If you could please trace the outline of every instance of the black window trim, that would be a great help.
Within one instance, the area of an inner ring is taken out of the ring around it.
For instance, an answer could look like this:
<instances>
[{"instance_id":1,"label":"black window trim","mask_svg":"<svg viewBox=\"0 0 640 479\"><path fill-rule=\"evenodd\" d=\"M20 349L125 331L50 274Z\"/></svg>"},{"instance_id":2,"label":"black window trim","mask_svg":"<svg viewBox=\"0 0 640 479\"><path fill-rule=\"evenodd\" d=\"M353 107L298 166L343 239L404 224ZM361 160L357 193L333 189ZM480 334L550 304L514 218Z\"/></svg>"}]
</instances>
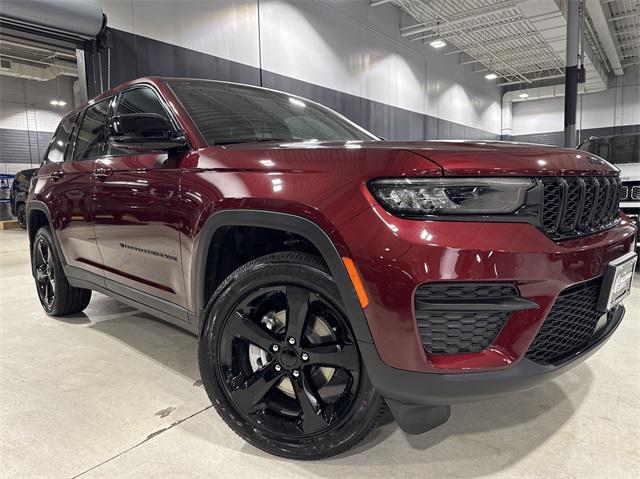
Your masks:
<instances>
[{"instance_id":1,"label":"black window trim","mask_svg":"<svg viewBox=\"0 0 640 479\"><path fill-rule=\"evenodd\" d=\"M67 154L69 150L71 143L75 141L74 136L78 123L78 119L83 112L76 110L72 110L63 116L59 122L45 151L42 160L41 158L40 167L46 164L55 163L49 161L48 158L49 153L58 132L62 125L67 119L68 117L75 116L74 123L71 130L63 156L63 160L58 163L63 163L67 162Z\"/></svg>"},{"instance_id":2,"label":"black window trim","mask_svg":"<svg viewBox=\"0 0 640 479\"><path fill-rule=\"evenodd\" d=\"M185 132L176 116L169 107L165 99L159 90L155 85L148 83L139 83L118 91L111 95L104 98L99 101L84 105L82 109L78 114L72 135L73 143L73 149L70 161L95 161L103 159L131 156L130 154L109 155L104 154L94 158L73 159L77 140L76 132L82 124L87 109L95 105L104 101L111 101L108 111L107 120L105 127L106 129L114 117L115 108L120 99L120 96L125 92L141 88L147 88L153 91L168 117L174 132ZM188 149L191 149L191 145L185 133Z\"/></svg>"}]
</instances>

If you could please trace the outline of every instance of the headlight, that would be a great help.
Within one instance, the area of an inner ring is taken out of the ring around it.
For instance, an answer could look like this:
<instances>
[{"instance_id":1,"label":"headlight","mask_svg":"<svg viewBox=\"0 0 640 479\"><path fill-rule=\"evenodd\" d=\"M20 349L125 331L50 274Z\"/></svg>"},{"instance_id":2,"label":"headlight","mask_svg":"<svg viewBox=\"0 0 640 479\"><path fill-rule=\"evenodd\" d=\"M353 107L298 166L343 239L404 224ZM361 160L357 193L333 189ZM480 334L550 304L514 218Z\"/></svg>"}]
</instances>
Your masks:
<instances>
[{"instance_id":1,"label":"headlight","mask_svg":"<svg viewBox=\"0 0 640 479\"><path fill-rule=\"evenodd\" d=\"M405 215L441 215L506 214L514 212L524 205L526 191L534 185L533 180L526 178L449 178L409 179L400 178L375 180L370 183L370 189L379 202L390 212Z\"/></svg>"}]
</instances>

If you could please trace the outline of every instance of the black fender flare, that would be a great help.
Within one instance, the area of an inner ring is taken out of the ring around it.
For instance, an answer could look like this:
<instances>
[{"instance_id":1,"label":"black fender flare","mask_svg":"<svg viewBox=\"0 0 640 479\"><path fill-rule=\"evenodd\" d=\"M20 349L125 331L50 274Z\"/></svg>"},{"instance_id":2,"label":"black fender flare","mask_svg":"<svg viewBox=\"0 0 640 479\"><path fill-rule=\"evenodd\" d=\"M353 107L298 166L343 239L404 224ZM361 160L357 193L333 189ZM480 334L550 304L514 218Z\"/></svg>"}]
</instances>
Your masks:
<instances>
[{"instance_id":1,"label":"black fender flare","mask_svg":"<svg viewBox=\"0 0 640 479\"><path fill-rule=\"evenodd\" d=\"M31 223L30 218L32 211L39 211L44 213L47 219L52 235L57 254L62 263L63 267L67 267L67 263L63 254L62 251L50 212L47 206L44 202L36 200L32 200L26 202L27 229L30 242L35 235L36 231L31 231ZM30 248L30 254L32 254L31 247Z\"/></svg>"},{"instance_id":2,"label":"black fender flare","mask_svg":"<svg viewBox=\"0 0 640 479\"><path fill-rule=\"evenodd\" d=\"M305 238L313 244L318 250L327 264L340 293L350 323L358 342L374 343L362 308L359 302L352 283L342 259L335 246L327 234L315 223L305 218L287 213L264 210L229 209L216 212L209 217L199 233L193 262L195 273L192 278L192 284L201 325L203 321L204 309L209 298L205 298L206 266L206 260L212 240L217 230L222 227L235 226L245 226L262 227L290 232Z\"/></svg>"}]
</instances>

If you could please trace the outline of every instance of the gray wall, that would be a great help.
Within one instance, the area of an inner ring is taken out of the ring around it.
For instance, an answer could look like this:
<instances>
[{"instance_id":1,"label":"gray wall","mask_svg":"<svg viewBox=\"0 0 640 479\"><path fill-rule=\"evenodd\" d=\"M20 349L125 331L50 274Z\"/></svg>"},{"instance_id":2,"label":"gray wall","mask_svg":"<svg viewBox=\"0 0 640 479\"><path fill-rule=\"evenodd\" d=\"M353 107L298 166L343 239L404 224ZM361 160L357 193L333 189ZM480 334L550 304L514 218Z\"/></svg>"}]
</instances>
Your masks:
<instances>
[{"instance_id":1,"label":"gray wall","mask_svg":"<svg viewBox=\"0 0 640 479\"><path fill-rule=\"evenodd\" d=\"M581 140L593 136L603 136L622 133L640 132L640 66L626 68L624 75L612 78L607 91L580 95L578 99L578 127L582 116L582 125ZM515 102L512 109L512 140L517 141L524 141L562 146L563 140L564 110L564 97L559 97L538 100Z\"/></svg>"},{"instance_id":2,"label":"gray wall","mask_svg":"<svg viewBox=\"0 0 640 479\"><path fill-rule=\"evenodd\" d=\"M258 84L303 95L327 104L381 136L398 139L445 138L496 138L500 132L500 91L480 75L473 74L470 66L460 67L455 56L447 56L419 42L408 42L400 37L399 25L414 22L402 16L396 7L389 5L371 8L368 0L310 0L306 1L248 0L185 1L155 0L151 9L146 0L99 0L114 34L111 75L112 85L144 75L168 75L212 78ZM94 93L106 88L106 55L102 55L103 77L100 82L95 55L90 60L90 88Z\"/></svg>"},{"instance_id":3,"label":"gray wall","mask_svg":"<svg viewBox=\"0 0 640 479\"><path fill-rule=\"evenodd\" d=\"M60 77L59 83L60 91L58 95L58 84L56 80L44 82L5 76L0 76L0 173L13 173L23 169L37 166L41 159L55 129L62 116L73 107L74 101L72 87L74 78L69 77ZM66 106L61 108L49 104L51 100L60 98L67 102Z\"/></svg>"}]
</instances>

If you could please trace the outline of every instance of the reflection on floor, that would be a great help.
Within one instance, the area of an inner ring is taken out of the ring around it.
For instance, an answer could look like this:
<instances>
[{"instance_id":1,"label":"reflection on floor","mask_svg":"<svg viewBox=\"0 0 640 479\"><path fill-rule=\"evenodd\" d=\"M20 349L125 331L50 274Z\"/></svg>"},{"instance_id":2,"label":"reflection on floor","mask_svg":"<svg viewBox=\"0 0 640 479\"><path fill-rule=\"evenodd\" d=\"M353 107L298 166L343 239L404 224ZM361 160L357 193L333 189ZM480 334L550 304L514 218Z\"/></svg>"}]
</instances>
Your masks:
<instances>
[{"instance_id":1,"label":"reflection on floor","mask_svg":"<svg viewBox=\"0 0 640 479\"><path fill-rule=\"evenodd\" d=\"M53 320L42 313L29 271L25 231L0 231L0 459L3 477L221 477L387 478L434 477L637 477L640 470L640 414L637 401L640 394L640 282L627 302L628 314L612 340L590 360L560 378L530 392L479 403L454 406L450 422L422 436L406 436L392 421L376 430L360 447L341 457L320 462L296 462L270 457L238 439L214 413L201 385L197 363L195 337L97 293L84 314Z\"/></svg>"}]
</instances>

